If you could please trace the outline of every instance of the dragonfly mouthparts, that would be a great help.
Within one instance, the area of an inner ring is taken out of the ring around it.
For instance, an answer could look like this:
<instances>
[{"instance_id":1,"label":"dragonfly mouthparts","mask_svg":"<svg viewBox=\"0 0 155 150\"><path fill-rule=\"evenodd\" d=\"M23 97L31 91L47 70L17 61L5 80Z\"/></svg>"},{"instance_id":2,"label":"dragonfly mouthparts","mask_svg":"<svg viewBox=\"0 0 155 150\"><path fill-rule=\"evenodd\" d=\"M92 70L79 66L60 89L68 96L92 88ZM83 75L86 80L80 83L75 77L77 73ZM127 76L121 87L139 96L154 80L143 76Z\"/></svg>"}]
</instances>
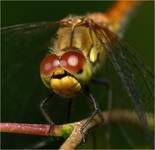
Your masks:
<instances>
[{"instance_id":1,"label":"dragonfly mouthparts","mask_svg":"<svg viewBox=\"0 0 155 150\"><path fill-rule=\"evenodd\" d=\"M66 97L71 97L75 95L75 94L81 90L81 86L77 79L72 75L70 74L66 71L65 70L62 74L60 73L61 74L56 74L51 76L50 85L51 89L56 93L61 96Z\"/></svg>"},{"instance_id":2,"label":"dragonfly mouthparts","mask_svg":"<svg viewBox=\"0 0 155 150\"><path fill-rule=\"evenodd\" d=\"M51 78L56 79L60 79L68 75L69 74L65 71L61 74L53 74L51 77Z\"/></svg>"}]
</instances>

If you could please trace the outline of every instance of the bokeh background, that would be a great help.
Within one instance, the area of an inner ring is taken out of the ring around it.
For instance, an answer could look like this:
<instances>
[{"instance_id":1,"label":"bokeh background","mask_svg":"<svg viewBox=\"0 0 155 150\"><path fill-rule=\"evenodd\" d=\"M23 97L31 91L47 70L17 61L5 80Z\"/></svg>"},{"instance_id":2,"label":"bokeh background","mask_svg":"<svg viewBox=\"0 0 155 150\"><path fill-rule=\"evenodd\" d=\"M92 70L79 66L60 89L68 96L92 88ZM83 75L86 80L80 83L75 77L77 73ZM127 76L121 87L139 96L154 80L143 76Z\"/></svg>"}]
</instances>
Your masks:
<instances>
[{"instance_id":1,"label":"bokeh background","mask_svg":"<svg viewBox=\"0 0 155 150\"><path fill-rule=\"evenodd\" d=\"M46 123L46 121L43 117L39 109L39 105L42 99L43 99L48 95L49 91L45 88L40 79L39 70L39 65L41 60L47 52L47 48L42 51L37 51L37 49L33 49L33 45L30 41L29 49L22 49L23 42L19 42L19 49L6 49L5 45L2 45L1 58L2 56L2 77L1 121L6 122L40 123ZM2 5L1 23L3 27L6 26L24 23L43 21L56 21L69 15L82 15L93 12L107 10L113 2L103 1L90 1L83 2L81 1L51 2L36 1L32 2L4 2L3 0ZM144 2L138 9L127 26L124 39L130 45L143 57L145 63L151 66L153 71L154 59L154 4L153 0L148 2ZM114 124L112 127L110 144L112 148L143 148L147 147L145 139L140 129L134 128L128 125ZM105 66L95 77L108 79L112 82L113 98L113 108L132 109L132 105L123 86L121 85L120 80L109 61L108 60ZM2 148L27 148L36 143L45 139L45 137L26 135L4 134L3 132L1 139ZM61 123L65 122L67 107L67 100L61 98L57 96L55 101L50 102L47 109L51 112L53 118L56 123ZM91 112L87 104L87 102L82 95L78 95L73 104L71 117L71 121L78 120L88 116ZM92 148L92 140L93 140L91 132L96 133L96 139L97 143L96 148L107 148L105 135L107 128L101 126L92 130L88 136L86 144L81 144L78 148ZM107 93L106 89L95 86L91 86L92 92L97 100L102 110L107 110ZM63 138L53 138L51 143L43 148L58 148L63 141ZM11 42L14 42L14 37Z\"/></svg>"}]
</instances>

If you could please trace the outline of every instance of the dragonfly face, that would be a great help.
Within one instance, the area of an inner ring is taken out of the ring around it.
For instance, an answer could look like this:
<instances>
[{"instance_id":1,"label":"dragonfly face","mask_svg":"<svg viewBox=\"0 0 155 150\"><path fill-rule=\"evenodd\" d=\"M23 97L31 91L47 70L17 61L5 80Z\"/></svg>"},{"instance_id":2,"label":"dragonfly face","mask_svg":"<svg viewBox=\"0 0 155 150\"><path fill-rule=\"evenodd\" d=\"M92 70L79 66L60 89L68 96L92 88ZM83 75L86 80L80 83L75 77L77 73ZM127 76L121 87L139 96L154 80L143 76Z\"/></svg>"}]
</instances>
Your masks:
<instances>
[{"instance_id":1,"label":"dragonfly face","mask_svg":"<svg viewBox=\"0 0 155 150\"><path fill-rule=\"evenodd\" d=\"M81 81L85 79L85 76L89 77L90 75L91 77L91 71L83 54L78 50L67 50L69 51L65 52L61 55L52 54L48 54L43 60L40 67L40 71L42 80L46 86L47 87L51 89L56 93L63 96L68 97L70 97L74 95L81 90Z\"/></svg>"},{"instance_id":2,"label":"dragonfly face","mask_svg":"<svg viewBox=\"0 0 155 150\"><path fill-rule=\"evenodd\" d=\"M103 59L103 50L102 46L99 41L95 35L93 31L91 31L89 27L86 26L88 20L84 20L79 17L80 18L77 17L70 19L65 19L60 22L62 26L58 31L57 34L57 38L54 42L54 47L55 51L47 55L43 60L41 64L40 71L42 80L46 86L47 87L51 89L56 93L63 96L67 97L71 97L81 90L83 85L88 83L93 73L97 67L99 59Z\"/></svg>"}]
</instances>

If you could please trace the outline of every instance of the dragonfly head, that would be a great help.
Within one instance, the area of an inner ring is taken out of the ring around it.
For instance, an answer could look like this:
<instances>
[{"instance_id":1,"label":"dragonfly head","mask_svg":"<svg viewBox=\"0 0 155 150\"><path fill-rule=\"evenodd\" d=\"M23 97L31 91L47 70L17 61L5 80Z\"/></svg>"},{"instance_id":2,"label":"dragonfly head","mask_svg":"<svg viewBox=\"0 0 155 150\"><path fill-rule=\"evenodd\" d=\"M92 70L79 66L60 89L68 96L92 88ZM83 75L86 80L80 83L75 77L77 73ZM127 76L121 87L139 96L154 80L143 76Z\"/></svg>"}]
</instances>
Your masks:
<instances>
[{"instance_id":1,"label":"dragonfly head","mask_svg":"<svg viewBox=\"0 0 155 150\"><path fill-rule=\"evenodd\" d=\"M40 68L40 70L41 78L46 87L47 87L56 93L62 96L68 97L72 97L73 96L82 89L83 84L87 84L87 83L90 79L92 74L92 70L91 67L82 53L78 50L69 50L62 53L64 54L58 55L51 53L46 56L41 63Z\"/></svg>"}]
</instances>

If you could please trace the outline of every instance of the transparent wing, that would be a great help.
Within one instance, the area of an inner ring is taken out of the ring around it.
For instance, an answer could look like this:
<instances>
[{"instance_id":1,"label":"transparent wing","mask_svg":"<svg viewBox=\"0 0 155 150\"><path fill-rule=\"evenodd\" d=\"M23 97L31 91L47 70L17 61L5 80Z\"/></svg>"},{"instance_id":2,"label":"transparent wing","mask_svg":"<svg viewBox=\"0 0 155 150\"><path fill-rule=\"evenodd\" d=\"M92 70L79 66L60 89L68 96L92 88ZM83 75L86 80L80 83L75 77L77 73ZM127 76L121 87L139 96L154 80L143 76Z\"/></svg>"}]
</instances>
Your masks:
<instances>
[{"instance_id":1,"label":"transparent wing","mask_svg":"<svg viewBox=\"0 0 155 150\"><path fill-rule=\"evenodd\" d=\"M16 55L19 55L19 50L24 52L25 51L31 51L28 49L33 49L35 50L39 48L47 48L48 45L47 45L52 35L55 31L56 27L55 29L57 23L55 22L40 22L36 23L31 23L16 25L5 27L1 28L2 38L2 48L5 48L8 52L10 48L12 53L16 53L16 51L18 51Z\"/></svg>"},{"instance_id":2,"label":"transparent wing","mask_svg":"<svg viewBox=\"0 0 155 150\"><path fill-rule=\"evenodd\" d=\"M2 34L11 33L15 32L19 34L19 33L23 33L28 32L26 33L34 31L36 33L38 28L39 32L44 31L44 32L48 30L49 28L54 27L52 26L56 24L56 22L37 22L35 23L30 23L20 24L8 26L7 27L3 27L1 28Z\"/></svg>"},{"instance_id":3,"label":"transparent wing","mask_svg":"<svg viewBox=\"0 0 155 150\"><path fill-rule=\"evenodd\" d=\"M141 58L137 55L135 51L127 46L127 44L123 43L117 36L106 28L103 28L96 26L93 27L95 33L98 38L103 44L103 45L107 51L109 57L123 83L125 88L126 88L129 96L130 96L131 100L134 105L135 110L145 129L147 128L146 114L144 113L147 111L153 111L154 98L153 94L154 86L154 76L150 69L145 65ZM145 131L148 136L148 130L145 130ZM105 41L106 38L106 43Z\"/></svg>"},{"instance_id":4,"label":"transparent wing","mask_svg":"<svg viewBox=\"0 0 155 150\"><path fill-rule=\"evenodd\" d=\"M57 23L53 22L40 22L38 23L31 23L11 26L2 28L1 31L2 36L1 40L2 60L2 103L3 107L2 111L5 116L1 119L12 121L10 120L15 121L14 116L16 116L17 121L23 118L26 113L24 114L27 110L28 106L33 110L30 106L39 105L42 98L47 95L41 90L43 86L40 80L39 70L40 62L45 55L48 51L48 46L55 31L57 27ZM31 113L31 117L33 118L34 113ZM30 110L26 115L30 115ZM39 106L38 109L36 107L36 111L39 111ZM17 110L16 105L18 108Z\"/></svg>"}]
</instances>

